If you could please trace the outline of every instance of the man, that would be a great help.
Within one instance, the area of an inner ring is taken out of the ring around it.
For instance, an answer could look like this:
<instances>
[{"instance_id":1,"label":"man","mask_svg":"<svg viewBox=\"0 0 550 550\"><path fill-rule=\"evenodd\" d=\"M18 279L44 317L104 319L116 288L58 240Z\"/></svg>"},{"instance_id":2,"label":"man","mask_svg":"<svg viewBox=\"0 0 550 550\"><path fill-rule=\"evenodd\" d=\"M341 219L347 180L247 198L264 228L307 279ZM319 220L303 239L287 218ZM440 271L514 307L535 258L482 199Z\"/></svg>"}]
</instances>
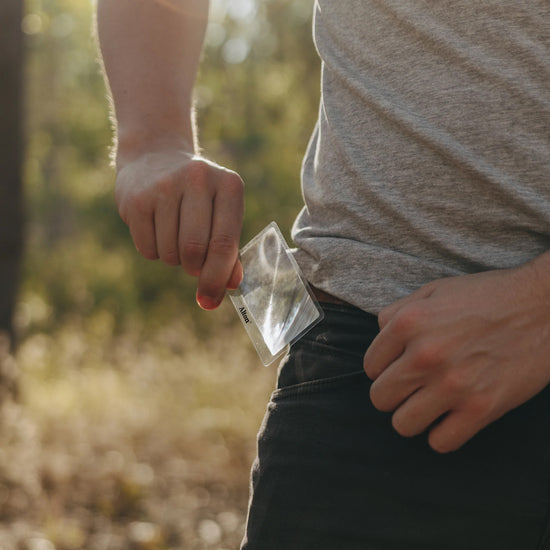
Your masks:
<instances>
[{"instance_id":1,"label":"man","mask_svg":"<svg viewBox=\"0 0 550 550\"><path fill-rule=\"evenodd\" d=\"M305 205L293 228L297 260L325 306L326 320L295 345L283 363L260 435L244 549L550 549L550 189L550 7L545 0L407 2L403 0L316 0L315 5L315 39L323 64L320 116L305 158L302 177ZM99 0L99 36L118 120L116 200L138 250L147 258L159 258L198 277L197 301L205 310L219 306L226 288L236 288L243 274L237 256L242 214L242 182L236 174L196 156L190 102L209 6L202 0Z\"/></svg>"}]
</instances>

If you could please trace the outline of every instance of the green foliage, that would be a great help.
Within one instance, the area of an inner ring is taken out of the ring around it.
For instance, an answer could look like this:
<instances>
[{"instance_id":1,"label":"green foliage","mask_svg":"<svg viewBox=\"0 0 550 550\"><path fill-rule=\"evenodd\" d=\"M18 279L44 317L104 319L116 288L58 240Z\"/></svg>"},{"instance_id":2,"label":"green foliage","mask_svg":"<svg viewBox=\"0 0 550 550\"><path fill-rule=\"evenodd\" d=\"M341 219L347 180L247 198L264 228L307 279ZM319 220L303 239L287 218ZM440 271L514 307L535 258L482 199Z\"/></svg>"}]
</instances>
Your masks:
<instances>
[{"instance_id":1,"label":"green foliage","mask_svg":"<svg viewBox=\"0 0 550 550\"><path fill-rule=\"evenodd\" d=\"M127 229L118 216L113 198L114 173L109 166L110 127L108 103L92 31L93 2L62 0L28 0L23 28L27 34L27 154L25 183L27 196L27 258L19 328L24 332L53 329L74 316L86 316L104 308L115 317L115 330L124 327L130 317L146 324L174 318L194 309L194 281L179 269L143 260L134 249ZM229 1L213 2L211 24L196 92L201 143L205 155L241 173L247 188L243 243L274 219L288 236L293 219L301 207L299 176L301 160L314 123L318 96L318 65L311 39L310 4L285 0L258 0L239 12ZM37 299L44 304L47 315L28 314ZM199 313L197 329L206 330L206 318ZM231 45L240 45L240 59L231 56Z\"/></svg>"},{"instance_id":2,"label":"green foliage","mask_svg":"<svg viewBox=\"0 0 550 550\"><path fill-rule=\"evenodd\" d=\"M203 312L194 303L195 281L176 268L143 259L134 248L127 228L117 214L113 193L115 175L109 164L111 132L107 97L92 32L93 2L86 0L27 0L23 29L27 35L26 164L27 241L23 288L16 319L21 340L17 359L21 370L22 404L1 411L0 434L9 444L0 459L3 505L0 515L0 547L5 548L50 548L50 539L58 550L84 548L145 549L238 547L246 511L248 470L254 453L254 436L276 373L262 369L230 304L226 303L215 314ZM300 205L299 175L301 160L317 113L318 65L310 36L311 2L283 0L211 0L213 16L196 93L201 140L205 155L240 172L246 182L247 194L243 243L274 219L287 234Z\"/></svg>"}]
</instances>

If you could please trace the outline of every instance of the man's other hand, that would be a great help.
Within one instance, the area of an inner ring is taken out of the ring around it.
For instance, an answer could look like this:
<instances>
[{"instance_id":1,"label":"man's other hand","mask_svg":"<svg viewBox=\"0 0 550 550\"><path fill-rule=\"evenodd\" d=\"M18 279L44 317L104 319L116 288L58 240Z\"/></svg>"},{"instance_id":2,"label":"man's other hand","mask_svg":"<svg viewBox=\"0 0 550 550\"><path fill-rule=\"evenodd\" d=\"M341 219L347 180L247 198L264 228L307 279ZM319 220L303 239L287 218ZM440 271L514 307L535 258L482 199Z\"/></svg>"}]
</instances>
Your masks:
<instances>
[{"instance_id":1,"label":"man's other hand","mask_svg":"<svg viewBox=\"0 0 550 550\"><path fill-rule=\"evenodd\" d=\"M374 406L383 411L393 411L393 426L402 436L413 436L429 430L429 445L440 453L457 449L487 425L540 392L550 381L550 299L548 271L541 273L530 263L520 268L454 277L433 282L382 310L379 316L380 333L366 353L364 360L365 371L372 380L371 397Z\"/></svg>"}]
</instances>

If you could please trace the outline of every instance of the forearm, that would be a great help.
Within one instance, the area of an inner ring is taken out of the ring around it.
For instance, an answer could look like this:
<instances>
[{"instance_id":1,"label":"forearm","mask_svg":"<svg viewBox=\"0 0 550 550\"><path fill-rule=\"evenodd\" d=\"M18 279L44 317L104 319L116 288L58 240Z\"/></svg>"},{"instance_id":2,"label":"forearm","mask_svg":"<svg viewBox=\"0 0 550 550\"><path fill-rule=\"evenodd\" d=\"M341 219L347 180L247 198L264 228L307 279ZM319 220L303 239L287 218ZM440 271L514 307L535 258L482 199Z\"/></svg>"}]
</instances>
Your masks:
<instances>
[{"instance_id":1,"label":"forearm","mask_svg":"<svg viewBox=\"0 0 550 550\"><path fill-rule=\"evenodd\" d=\"M162 147L175 140L192 152L194 141L192 119L192 91L197 72L208 15L208 0L98 0L98 35L106 72L112 95L117 123L117 162L134 157L155 147Z\"/></svg>"}]
</instances>

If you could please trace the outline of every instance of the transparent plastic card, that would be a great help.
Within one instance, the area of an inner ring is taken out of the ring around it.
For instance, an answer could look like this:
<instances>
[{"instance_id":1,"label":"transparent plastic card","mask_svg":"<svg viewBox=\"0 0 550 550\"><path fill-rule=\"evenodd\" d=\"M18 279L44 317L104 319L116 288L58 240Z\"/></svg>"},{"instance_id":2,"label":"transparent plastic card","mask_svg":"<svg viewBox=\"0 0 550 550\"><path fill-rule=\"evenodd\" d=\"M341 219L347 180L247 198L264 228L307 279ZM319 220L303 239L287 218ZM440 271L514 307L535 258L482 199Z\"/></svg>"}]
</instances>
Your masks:
<instances>
[{"instance_id":1,"label":"transparent plastic card","mask_svg":"<svg viewBox=\"0 0 550 550\"><path fill-rule=\"evenodd\" d=\"M268 365L284 352L287 346L295 342L323 318L323 312L311 291L288 247L276 223L272 222L246 245L240 250L240 259L243 266L243 279L238 289L227 292L264 365Z\"/></svg>"}]
</instances>

